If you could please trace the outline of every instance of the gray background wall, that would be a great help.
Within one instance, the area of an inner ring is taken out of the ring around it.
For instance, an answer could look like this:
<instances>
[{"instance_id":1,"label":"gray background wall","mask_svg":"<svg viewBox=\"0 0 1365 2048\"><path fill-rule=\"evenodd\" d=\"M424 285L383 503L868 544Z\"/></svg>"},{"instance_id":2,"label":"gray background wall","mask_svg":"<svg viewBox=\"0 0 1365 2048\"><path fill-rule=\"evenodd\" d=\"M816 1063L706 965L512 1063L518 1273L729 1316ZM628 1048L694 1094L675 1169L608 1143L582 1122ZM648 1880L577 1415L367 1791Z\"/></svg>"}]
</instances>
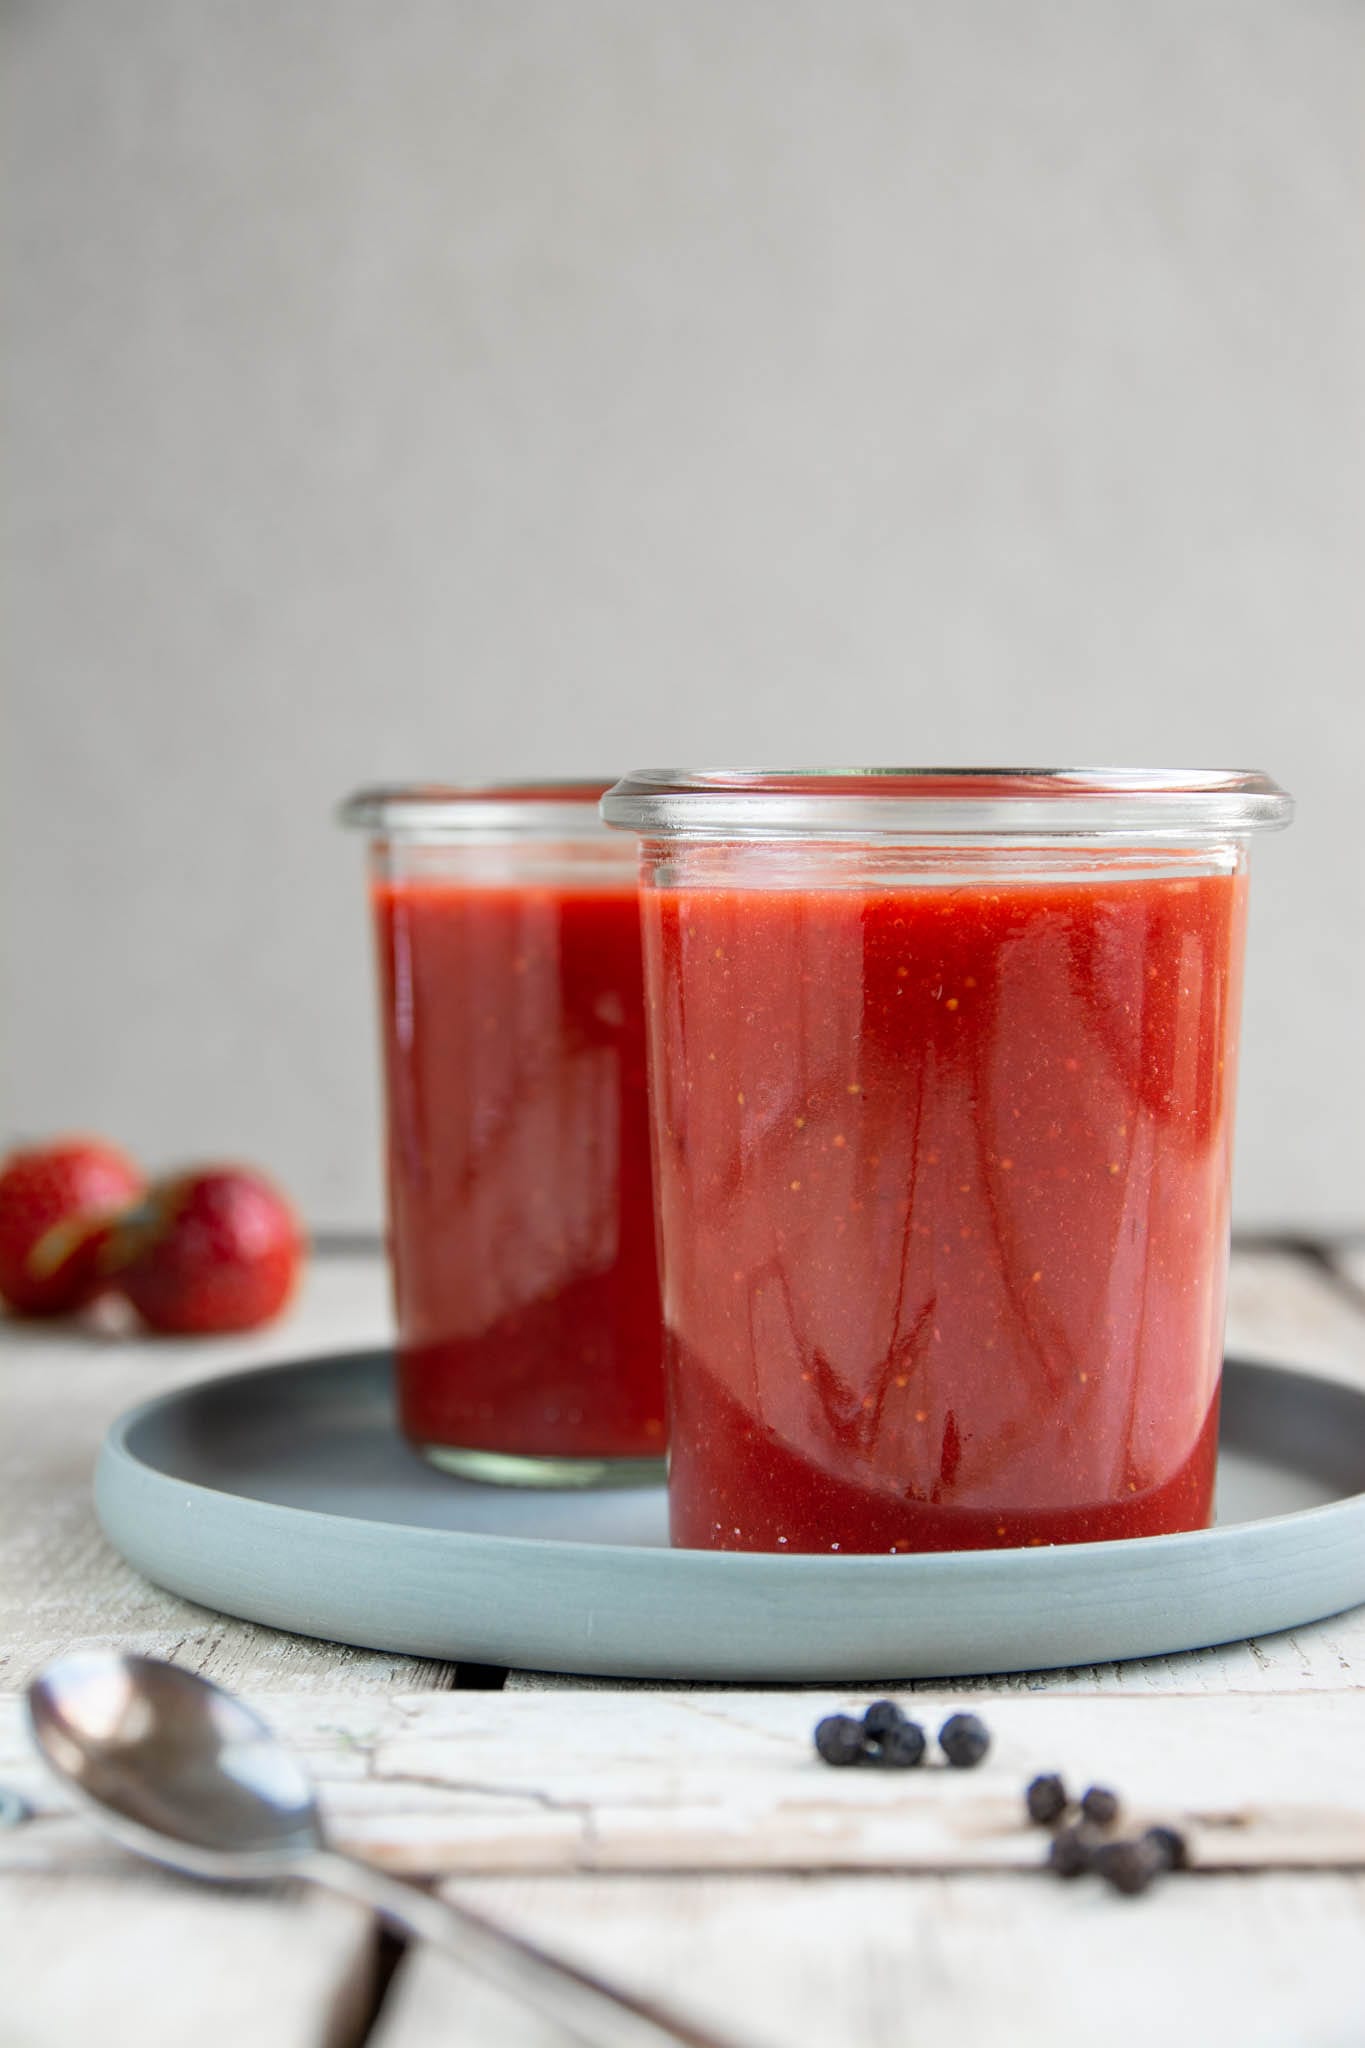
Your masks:
<instances>
[{"instance_id":1,"label":"gray background wall","mask_svg":"<svg viewBox=\"0 0 1365 2048\"><path fill-rule=\"evenodd\" d=\"M13 0L3 11L5 245L0 335L7 597L5 1129L101 1125L158 1159L228 1150L273 1164L320 1224L365 1224L378 1216L376 1093L359 851L329 828L333 800L360 779L604 770L674 760L1100 760L1267 766L1301 798L1299 826L1259 851L1247 1024L1238 1215L1252 1226L1363 1222L1361 561L1365 530L1365 282L1359 154L1365 91L1365 5L1343 0L284 0Z\"/></svg>"}]
</instances>

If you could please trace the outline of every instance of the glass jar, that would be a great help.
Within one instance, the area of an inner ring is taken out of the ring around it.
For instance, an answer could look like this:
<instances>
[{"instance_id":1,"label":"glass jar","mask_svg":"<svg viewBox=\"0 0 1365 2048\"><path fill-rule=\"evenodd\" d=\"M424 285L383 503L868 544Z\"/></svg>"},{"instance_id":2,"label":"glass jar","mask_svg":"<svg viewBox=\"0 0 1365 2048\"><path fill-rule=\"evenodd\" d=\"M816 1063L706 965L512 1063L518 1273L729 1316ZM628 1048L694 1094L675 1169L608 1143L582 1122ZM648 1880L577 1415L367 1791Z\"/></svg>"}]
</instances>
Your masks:
<instances>
[{"instance_id":1,"label":"glass jar","mask_svg":"<svg viewBox=\"0 0 1365 2048\"><path fill-rule=\"evenodd\" d=\"M1205 1526L1212 1515L1229 1225L1229 1176L1249 835L1289 822L1291 800L1264 776L1232 773L970 769L639 772L607 793L604 816L639 835L670 1418L672 1539L683 1546L746 1550L918 1552L1122 1538Z\"/></svg>"},{"instance_id":2,"label":"glass jar","mask_svg":"<svg viewBox=\"0 0 1365 2048\"><path fill-rule=\"evenodd\" d=\"M369 833L371 897L378 959L387 1119L389 1238L398 1333L398 1405L403 1432L435 1464L463 1477L514 1484L635 1483L660 1476L665 1437L661 1337L650 1170L638 903L633 849L607 832L598 815L601 782L472 789L425 787L363 791L344 805L343 820Z\"/></svg>"}]
</instances>

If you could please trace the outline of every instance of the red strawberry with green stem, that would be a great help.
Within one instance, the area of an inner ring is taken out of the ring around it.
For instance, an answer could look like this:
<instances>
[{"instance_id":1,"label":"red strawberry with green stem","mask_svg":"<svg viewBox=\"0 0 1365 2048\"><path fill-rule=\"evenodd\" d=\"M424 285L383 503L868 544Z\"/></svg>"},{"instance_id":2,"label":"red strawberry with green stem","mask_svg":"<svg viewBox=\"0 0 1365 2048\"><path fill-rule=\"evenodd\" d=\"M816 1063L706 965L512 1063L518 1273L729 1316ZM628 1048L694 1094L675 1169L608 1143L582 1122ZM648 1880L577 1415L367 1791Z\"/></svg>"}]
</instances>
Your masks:
<instances>
[{"instance_id":1,"label":"red strawberry with green stem","mask_svg":"<svg viewBox=\"0 0 1365 2048\"><path fill-rule=\"evenodd\" d=\"M140 1169L121 1150L94 1138L72 1138L12 1152L0 1167L0 1297L19 1315L47 1317L76 1312L109 1285L101 1269L100 1250L111 1218L140 1196L146 1184Z\"/></svg>"}]
</instances>

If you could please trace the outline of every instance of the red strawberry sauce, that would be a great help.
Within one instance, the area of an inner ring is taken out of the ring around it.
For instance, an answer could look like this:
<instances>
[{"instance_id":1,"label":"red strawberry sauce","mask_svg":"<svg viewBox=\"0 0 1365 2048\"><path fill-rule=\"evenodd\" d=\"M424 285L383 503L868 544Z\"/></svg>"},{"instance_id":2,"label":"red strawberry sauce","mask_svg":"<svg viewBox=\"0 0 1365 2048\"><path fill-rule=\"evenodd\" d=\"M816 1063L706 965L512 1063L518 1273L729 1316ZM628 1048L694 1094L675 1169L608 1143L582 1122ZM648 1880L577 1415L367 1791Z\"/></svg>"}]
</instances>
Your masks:
<instances>
[{"instance_id":1,"label":"red strawberry sauce","mask_svg":"<svg viewBox=\"0 0 1365 2048\"><path fill-rule=\"evenodd\" d=\"M1045 1544L1143 1535L1205 1526L1212 1510L1226 1265L1229 1159L1244 903L1241 875L1097 878L829 888L707 886L645 890L645 938L657 1004L652 1013L671 1415L671 1515L675 1543L736 1550L907 1551Z\"/></svg>"},{"instance_id":2,"label":"red strawberry sauce","mask_svg":"<svg viewBox=\"0 0 1365 2048\"><path fill-rule=\"evenodd\" d=\"M388 1091L390 1222L398 1324L400 1417L415 1442L536 1457L660 1457L665 1440L660 1320L650 1179L638 901L634 883L570 888L487 886L422 879L377 883L374 892Z\"/></svg>"}]
</instances>

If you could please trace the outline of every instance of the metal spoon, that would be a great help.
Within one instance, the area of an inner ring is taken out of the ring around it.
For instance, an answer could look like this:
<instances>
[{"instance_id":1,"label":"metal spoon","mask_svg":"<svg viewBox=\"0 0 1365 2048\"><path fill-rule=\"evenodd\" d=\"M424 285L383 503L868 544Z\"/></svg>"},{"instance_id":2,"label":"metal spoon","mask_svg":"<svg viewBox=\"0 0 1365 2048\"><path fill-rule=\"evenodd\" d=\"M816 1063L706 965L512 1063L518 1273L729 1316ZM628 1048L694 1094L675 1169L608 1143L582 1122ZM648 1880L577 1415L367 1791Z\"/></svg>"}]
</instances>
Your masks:
<instances>
[{"instance_id":1,"label":"metal spoon","mask_svg":"<svg viewBox=\"0 0 1365 2048\"><path fill-rule=\"evenodd\" d=\"M186 1669L144 1656L98 1651L70 1655L50 1664L28 1688L27 1703L34 1740L48 1765L89 1812L127 1849L177 1870L210 1880L307 1880L360 1901L401 1931L440 1946L480 1975L562 2025L590 2048L657 2048L661 2040L697 2048L726 2048L718 2037L555 1956L457 1902L449 1902L327 1847L313 1788L299 1765L249 1706Z\"/></svg>"}]
</instances>

